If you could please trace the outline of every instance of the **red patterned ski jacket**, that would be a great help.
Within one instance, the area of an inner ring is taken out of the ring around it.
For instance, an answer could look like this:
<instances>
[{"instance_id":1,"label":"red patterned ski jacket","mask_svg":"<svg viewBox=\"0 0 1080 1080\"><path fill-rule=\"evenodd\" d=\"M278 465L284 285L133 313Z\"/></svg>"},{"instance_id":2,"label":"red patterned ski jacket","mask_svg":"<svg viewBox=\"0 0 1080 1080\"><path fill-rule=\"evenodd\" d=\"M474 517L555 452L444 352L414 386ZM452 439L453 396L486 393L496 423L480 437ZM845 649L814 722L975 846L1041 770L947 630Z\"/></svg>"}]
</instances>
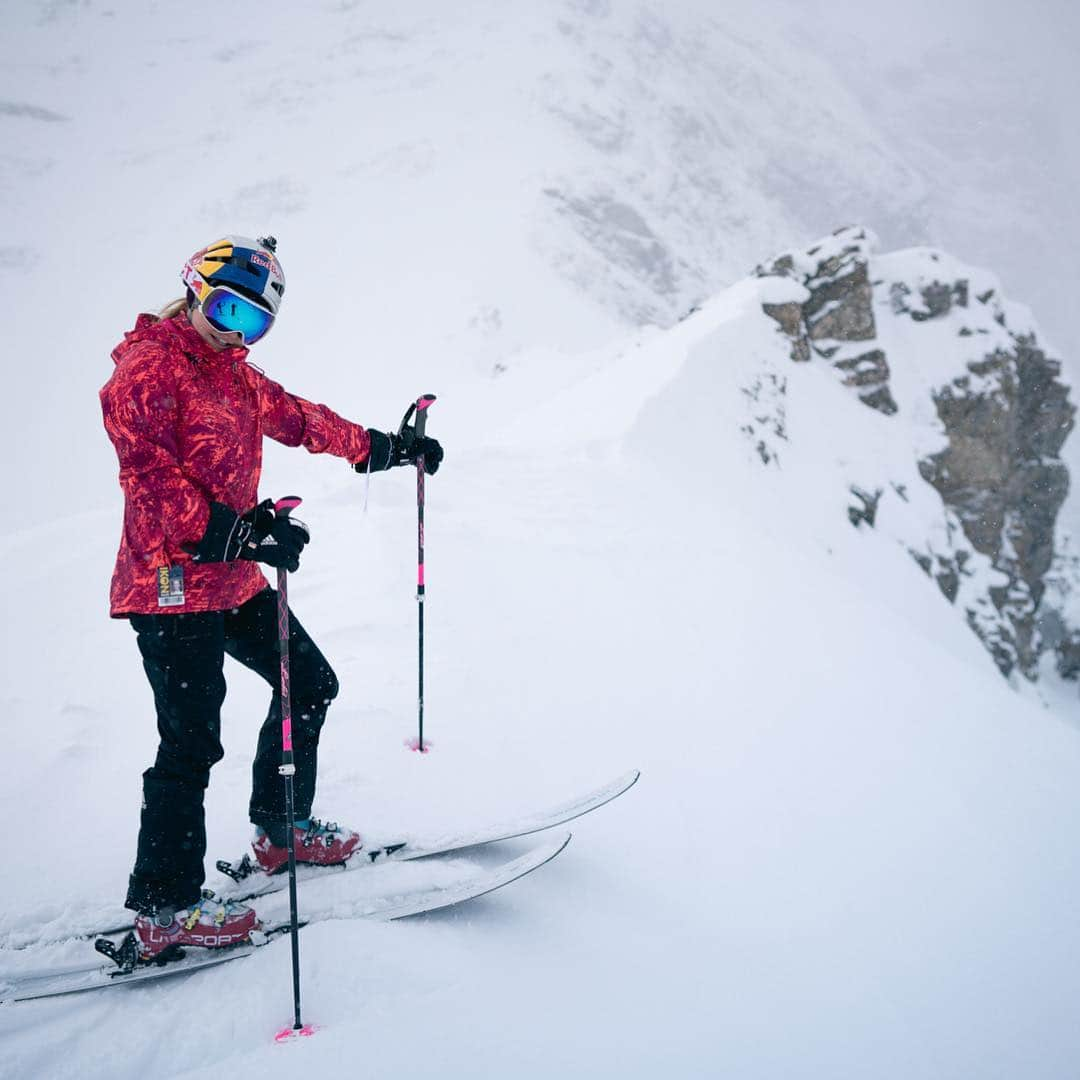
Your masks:
<instances>
[{"instance_id":1,"label":"red patterned ski jacket","mask_svg":"<svg viewBox=\"0 0 1080 1080\"><path fill-rule=\"evenodd\" d=\"M210 501L222 502L241 514L257 504L263 437L358 462L366 459L371 443L365 428L345 420L326 407L296 397L246 362L247 348L235 348L217 352L203 341L183 312L167 321L143 314L111 355L117 367L100 393L105 427L120 459L119 481L125 497L123 533L111 585L111 616L221 610L240 605L266 586L266 580L254 561L194 564L183 545L198 542L207 527ZM172 569L173 595L166 604L159 603L159 583L167 584Z\"/></svg>"}]
</instances>

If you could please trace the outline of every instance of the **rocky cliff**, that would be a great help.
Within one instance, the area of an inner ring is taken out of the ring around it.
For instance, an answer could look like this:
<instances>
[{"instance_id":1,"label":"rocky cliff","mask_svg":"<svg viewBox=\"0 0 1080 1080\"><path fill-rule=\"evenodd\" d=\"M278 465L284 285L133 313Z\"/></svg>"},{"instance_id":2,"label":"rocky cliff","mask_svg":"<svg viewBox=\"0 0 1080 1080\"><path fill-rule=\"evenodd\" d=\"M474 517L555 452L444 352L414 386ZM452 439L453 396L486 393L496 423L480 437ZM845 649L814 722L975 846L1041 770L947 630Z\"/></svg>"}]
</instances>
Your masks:
<instances>
[{"instance_id":1,"label":"rocky cliff","mask_svg":"<svg viewBox=\"0 0 1080 1080\"><path fill-rule=\"evenodd\" d=\"M1046 594L1049 581L1062 572L1060 552L1054 553L1058 515L1069 489L1069 472L1059 454L1074 424L1075 409L1057 361L1041 345L1029 311L1004 299L997 280L938 251L920 248L883 256L875 254L876 238L865 228L847 227L805 251L785 252L756 269L758 276L791 278L806 288L805 301L763 305L790 343L791 362L825 364L860 401L891 423L908 423L918 476L939 496L938 518L929 529L904 510L910 499L909 486L886 474L853 488L849 517L856 528L887 526L983 641L1003 674L1036 679L1045 653L1055 650L1058 672L1070 679L1080 674L1080 634Z\"/></svg>"}]
</instances>

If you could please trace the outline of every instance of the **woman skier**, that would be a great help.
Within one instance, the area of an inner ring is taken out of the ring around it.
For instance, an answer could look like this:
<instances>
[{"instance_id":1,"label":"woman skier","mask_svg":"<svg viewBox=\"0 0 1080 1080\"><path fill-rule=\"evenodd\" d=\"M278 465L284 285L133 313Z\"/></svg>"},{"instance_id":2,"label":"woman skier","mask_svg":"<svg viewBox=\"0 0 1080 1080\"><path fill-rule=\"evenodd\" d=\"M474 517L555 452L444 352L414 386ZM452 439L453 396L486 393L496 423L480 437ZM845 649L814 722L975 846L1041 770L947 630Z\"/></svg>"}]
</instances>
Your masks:
<instances>
[{"instance_id":1,"label":"woman skier","mask_svg":"<svg viewBox=\"0 0 1080 1080\"><path fill-rule=\"evenodd\" d=\"M135 935L143 960L176 945L227 946L245 940L258 923L254 910L202 894L206 842L203 799L212 765L223 757L219 713L226 691L222 664L225 653L262 676L275 691L257 741L249 815L256 831L253 847L258 864L273 874L288 861L283 786L280 776L281 734L276 598L256 562L295 571L309 536L304 525L273 513L271 500L258 501L262 437L346 459L360 472L374 472L423 459L426 471L435 472L443 456L437 440L362 427L288 392L247 361L248 349L270 330L279 311L285 283L274 239L229 236L195 253L182 269L187 294L155 316L142 314L111 355L117 367L100 393L106 430L116 450L125 502L122 537L111 586L111 616L130 620L154 697L160 743L154 764L143 774L143 796L137 853L125 904L136 912ZM309 817L315 788L319 732L339 685L330 664L289 611L297 861L324 865L344 862L362 846L358 833Z\"/></svg>"}]
</instances>

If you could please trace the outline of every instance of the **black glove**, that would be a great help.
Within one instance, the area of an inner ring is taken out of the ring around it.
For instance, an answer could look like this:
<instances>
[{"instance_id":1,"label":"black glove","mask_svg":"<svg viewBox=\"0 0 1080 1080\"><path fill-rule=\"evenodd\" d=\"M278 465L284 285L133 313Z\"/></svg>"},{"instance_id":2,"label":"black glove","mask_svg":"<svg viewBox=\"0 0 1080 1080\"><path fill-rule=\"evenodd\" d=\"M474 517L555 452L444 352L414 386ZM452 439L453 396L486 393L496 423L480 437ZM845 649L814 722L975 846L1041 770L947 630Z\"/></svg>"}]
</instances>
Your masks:
<instances>
[{"instance_id":1,"label":"black glove","mask_svg":"<svg viewBox=\"0 0 1080 1080\"><path fill-rule=\"evenodd\" d=\"M436 439L426 436L414 437L409 451L408 460L414 464L418 463L420 458L423 457L425 473L430 475L436 473L443 459L443 450L440 443Z\"/></svg>"},{"instance_id":2,"label":"black glove","mask_svg":"<svg viewBox=\"0 0 1080 1080\"><path fill-rule=\"evenodd\" d=\"M242 515L238 515L230 508L218 502L210 502L210 518L206 531L198 544L185 545L196 563L227 562L242 558L295 572L299 565L299 556L311 537L305 525L289 517L275 515L272 500L267 499Z\"/></svg>"},{"instance_id":3,"label":"black glove","mask_svg":"<svg viewBox=\"0 0 1080 1080\"><path fill-rule=\"evenodd\" d=\"M416 436L413 428L406 428L403 433L384 433L375 429L367 428L370 439L370 453L364 461L353 466L358 473L384 471L394 467L417 463L420 457L424 457L424 469L427 474L435 474L443 458L443 450L438 441L426 436Z\"/></svg>"}]
</instances>

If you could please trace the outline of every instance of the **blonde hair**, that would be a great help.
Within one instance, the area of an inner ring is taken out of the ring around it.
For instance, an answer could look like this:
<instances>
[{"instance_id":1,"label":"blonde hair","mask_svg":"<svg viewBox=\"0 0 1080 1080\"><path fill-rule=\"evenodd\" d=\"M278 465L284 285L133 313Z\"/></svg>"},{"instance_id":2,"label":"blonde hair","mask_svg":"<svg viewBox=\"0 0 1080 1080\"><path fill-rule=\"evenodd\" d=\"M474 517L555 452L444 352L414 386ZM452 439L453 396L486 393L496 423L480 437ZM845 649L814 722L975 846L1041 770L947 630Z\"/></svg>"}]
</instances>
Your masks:
<instances>
[{"instance_id":1,"label":"blonde hair","mask_svg":"<svg viewBox=\"0 0 1080 1080\"><path fill-rule=\"evenodd\" d=\"M158 314L159 319L165 320L173 317L181 312L186 310L188 306L188 298L184 296L171 301L161 308Z\"/></svg>"}]
</instances>

